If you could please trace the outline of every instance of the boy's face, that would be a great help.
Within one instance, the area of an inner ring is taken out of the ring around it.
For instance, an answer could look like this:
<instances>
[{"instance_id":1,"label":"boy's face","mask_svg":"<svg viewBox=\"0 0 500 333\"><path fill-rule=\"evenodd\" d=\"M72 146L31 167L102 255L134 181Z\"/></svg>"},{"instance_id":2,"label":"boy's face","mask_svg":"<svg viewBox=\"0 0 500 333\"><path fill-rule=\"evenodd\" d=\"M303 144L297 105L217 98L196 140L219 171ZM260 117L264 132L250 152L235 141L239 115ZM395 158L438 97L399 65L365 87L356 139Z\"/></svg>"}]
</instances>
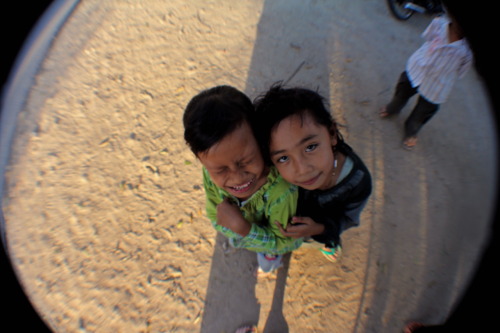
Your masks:
<instances>
[{"instance_id":1,"label":"boy's face","mask_svg":"<svg viewBox=\"0 0 500 333\"><path fill-rule=\"evenodd\" d=\"M214 183L236 197L243 200L247 199L266 183L267 179L267 171L255 138L248 123L246 122L239 127L205 152L199 154L198 158L205 167Z\"/></svg>"},{"instance_id":2,"label":"boy's face","mask_svg":"<svg viewBox=\"0 0 500 333\"><path fill-rule=\"evenodd\" d=\"M272 161L277 168L284 179L291 183L308 190L312 190L319 189L324 190L333 186L332 181L332 176L334 169L334 158L332 146L336 144L336 137L331 135L327 127L317 124L309 114L305 113L303 118L296 114L282 120L271 134L270 151L270 156Z\"/></svg>"}]
</instances>

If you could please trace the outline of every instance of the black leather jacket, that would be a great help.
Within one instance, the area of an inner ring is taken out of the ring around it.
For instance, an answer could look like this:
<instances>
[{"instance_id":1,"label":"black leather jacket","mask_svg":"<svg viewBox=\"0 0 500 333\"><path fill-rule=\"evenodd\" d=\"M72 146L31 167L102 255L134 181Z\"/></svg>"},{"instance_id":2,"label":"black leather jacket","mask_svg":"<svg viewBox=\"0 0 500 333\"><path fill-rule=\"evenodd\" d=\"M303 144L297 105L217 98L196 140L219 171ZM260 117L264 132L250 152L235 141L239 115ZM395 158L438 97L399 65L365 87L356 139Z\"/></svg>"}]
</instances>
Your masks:
<instances>
[{"instance_id":1,"label":"black leather jacket","mask_svg":"<svg viewBox=\"0 0 500 333\"><path fill-rule=\"evenodd\" d=\"M346 229L359 225L359 216L367 201L372 191L372 185L370 173L362 161L349 145L341 141L337 144L336 149L352 159L353 163L352 169L346 177L339 183L333 187L327 190L315 190L311 191L300 188L298 202L297 215L311 218L316 222L325 225L325 231L321 234L313 236L313 239L330 247L340 245L340 234Z\"/></svg>"}]
</instances>

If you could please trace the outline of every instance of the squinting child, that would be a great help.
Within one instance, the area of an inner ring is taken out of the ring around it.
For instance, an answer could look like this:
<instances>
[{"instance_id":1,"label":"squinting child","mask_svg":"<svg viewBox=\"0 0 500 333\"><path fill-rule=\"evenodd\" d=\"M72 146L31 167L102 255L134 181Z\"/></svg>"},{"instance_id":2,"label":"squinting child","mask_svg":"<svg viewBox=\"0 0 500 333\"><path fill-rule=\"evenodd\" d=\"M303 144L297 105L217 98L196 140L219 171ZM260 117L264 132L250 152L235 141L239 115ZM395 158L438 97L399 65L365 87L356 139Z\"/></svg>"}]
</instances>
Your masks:
<instances>
[{"instance_id":1,"label":"squinting child","mask_svg":"<svg viewBox=\"0 0 500 333\"><path fill-rule=\"evenodd\" d=\"M185 130L184 137L192 151L203 165L203 176L206 195L206 208L208 216L216 230L227 236L234 247L244 248L256 252L260 268L266 273L280 267L281 255L300 247L302 240L282 235L278 226L267 221L281 221L281 227L285 228L291 217L295 214L298 192L297 187L286 182L278 173L276 168L266 166L264 162L252 129L254 112L254 108L250 100L245 94L230 86L219 86L200 92L187 105L183 118Z\"/></svg>"},{"instance_id":2,"label":"squinting child","mask_svg":"<svg viewBox=\"0 0 500 333\"><path fill-rule=\"evenodd\" d=\"M281 228L284 235L292 237L302 237L311 236L315 240L325 245L321 252L331 261L335 262L339 257L341 249L340 234L348 228L359 225L360 214L367 201L372 189L370 174L363 162L343 140L331 115L324 105L322 97L317 93L308 89L296 88L286 89L279 85L275 85L264 95L255 100L258 127L257 131L263 154L268 163L274 164L284 179L300 187L297 214L292 220L293 225L286 228Z\"/></svg>"}]
</instances>

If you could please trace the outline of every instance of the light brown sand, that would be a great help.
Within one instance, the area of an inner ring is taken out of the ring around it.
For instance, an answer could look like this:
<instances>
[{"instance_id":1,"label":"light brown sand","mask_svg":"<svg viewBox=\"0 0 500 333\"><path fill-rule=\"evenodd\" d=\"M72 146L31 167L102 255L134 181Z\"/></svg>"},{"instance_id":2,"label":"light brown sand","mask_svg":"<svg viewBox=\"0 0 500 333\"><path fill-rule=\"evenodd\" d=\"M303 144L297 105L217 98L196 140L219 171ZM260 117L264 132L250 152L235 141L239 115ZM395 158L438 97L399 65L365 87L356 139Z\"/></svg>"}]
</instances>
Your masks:
<instances>
[{"instance_id":1,"label":"light brown sand","mask_svg":"<svg viewBox=\"0 0 500 333\"><path fill-rule=\"evenodd\" d=\"M4 199L8 248L22 284L45 321L57 332L229 332L244 324L256 324L265 332L399 332L404 322L413 318L436 324L444 320L468 281L487 235L494 190L494 134L484 92L473 69L458 85L440 112L426 127L415 151L407 153L400 145L403 116L393 121L380 121L376 110L391 97L392 88L408 56L420 43L419 35L430 19L419 15L404 23L393 20L382 1L317 0L303 1L184 1L180 0L114 1L82 0L58 35L36 77L18 125ZM275 81L288 79L297 70L290 83L316 88L329 99L333 114L343 125L344 136L364 159L374 178L374 192L362 216L362 225L343 234L344 254L339 264L329 264L315 248L304 247L294 252L276 276L257 280L252 274L256 265L255 254L242 250L223 250L222 242L204 215L204 195L199 164L183 142L182 112L189 99L200 90L223 83L235 86L254 98Z\"/></svg>"}]
</instances>

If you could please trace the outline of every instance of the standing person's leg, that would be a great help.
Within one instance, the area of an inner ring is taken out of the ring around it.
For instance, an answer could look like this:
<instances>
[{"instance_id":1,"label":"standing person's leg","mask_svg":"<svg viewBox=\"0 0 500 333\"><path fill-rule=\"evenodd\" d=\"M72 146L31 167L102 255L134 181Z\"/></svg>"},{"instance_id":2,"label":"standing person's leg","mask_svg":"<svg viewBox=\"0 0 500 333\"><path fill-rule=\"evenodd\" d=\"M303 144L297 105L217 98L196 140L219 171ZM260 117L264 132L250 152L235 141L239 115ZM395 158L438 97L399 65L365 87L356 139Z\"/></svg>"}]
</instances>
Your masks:
<instances>
[{"instance_id":1,"label":"standing person's leg","mask_svg":"<svg viewBox=\"0 0 500 333\"><path fill-rule=\"evenodd\" d=\"M380 114L381 117L387 117L399 113L406 104L411 97L416 94L417 90L416 88L413 88L405 70L400 76L395 88L395 92L392 99L386 106L381 109Z\"/></svg>"},{"instance_id":2,"label":"standing person's leg","mask_svg":"<svg viewBox=\"0 0 500 333\"><path fill-rule=\"evenodd\" d=\"M410 115L405 122L405 132L404 143L405 147L410 148L416 145L417 133L420 131L424 124L428 122L435 114L439 108L439 104L435 104L428 101L421 96L419 96L417 104Z\"/></svg>"}]
</instances>

